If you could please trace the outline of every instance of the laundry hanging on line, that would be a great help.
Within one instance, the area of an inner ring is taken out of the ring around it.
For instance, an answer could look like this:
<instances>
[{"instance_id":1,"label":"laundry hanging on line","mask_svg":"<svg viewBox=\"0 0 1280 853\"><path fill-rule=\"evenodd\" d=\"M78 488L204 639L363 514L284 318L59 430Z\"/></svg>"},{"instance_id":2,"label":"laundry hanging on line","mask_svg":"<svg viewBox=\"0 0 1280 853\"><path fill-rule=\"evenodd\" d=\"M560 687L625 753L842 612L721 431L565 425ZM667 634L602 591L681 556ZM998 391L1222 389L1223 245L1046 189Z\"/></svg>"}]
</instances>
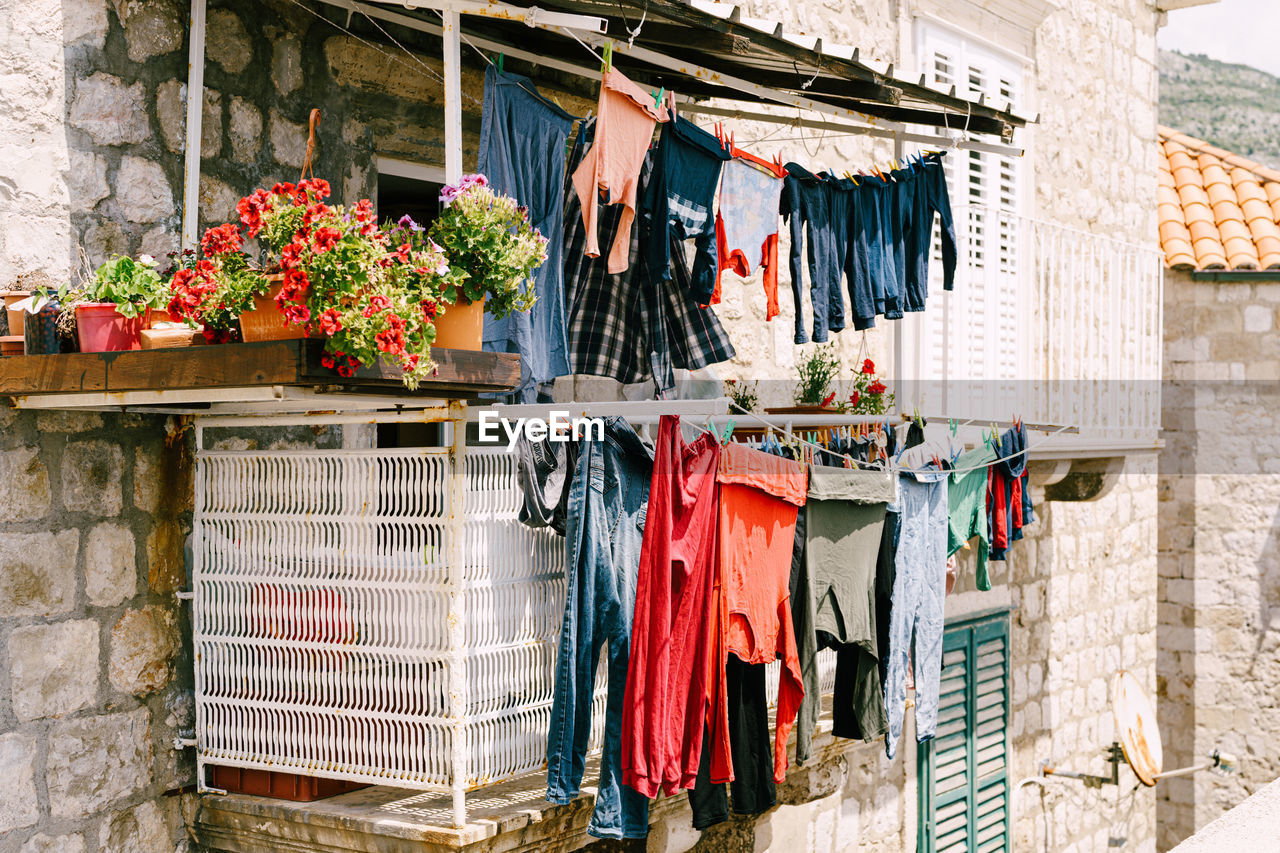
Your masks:
<instances>
[{"instance_id":1,"label":"laundry hanging on line","mask_svg":"<svg viewBox=\"0 0 1280 853\"><path fill-rule=\"evenodd\" d=\"M941 640L949 556L960 525L999 507L993 497L950 501L952 484L1000 474L1014 458L989 455L995 444L1024 460L1025 429L1021 424L968 454L920 441L900 455L879 456L889 443L848 428L832 428L817 447L766 431L757 448L705 431L688 442L679 417L663 416L652 446L617 418L608 418L606 442L582 442L572 476L557 480L546 472L565 469L559 458L519 448L529 523L545 525L557 506L565 505L567 595L557 658L552 725L548 738L548 797L558 803L575 797L582 780L596 662L607 646L609 694L597 808L589 831L602 837L642 837L648 798L689 789L696 827L706 828L736 813L755 814L776 804L775 784L785 778L787 733L795 719L797 764L808 759L819 705L816 654L821 647L836 649L832 735L864 741L884 734L886 751L895 755L905 719L907 691L914 690L917 738L928 739L936 726ZM782 664L774 737L770 737L764 665L777 658Z\"/></svg>"},{"instance_id":2,"label":"laundry hanging on line","mask_svg":"<svg viewBox=\"0 0 1280 853\"><path fill-rule=\"evenodd\" d=\"M953 289L956 260L955 231L940 152L916 156L890 170L842 174L764 158L736 146L722 130L713 135L675 113L674 93L646 91L611 66L602 71L597 118L579 122L573 145L566 145L566 123L575 119L539 94L530 80L492 67L487 70L480 161L520 203L529 207L534 223L556 244L531 283L539 296L531 312L501 322L486 318L486 348L520 353L524 366L518 398L525 402L548 397L551 380L570 373L606 376L627 384L653 379L655 397L672 393L676 369L694 370L733 358L735 351L714 311L726 284L726 272L742 277L761 272L767 323L782 312L776 295L780 223L788 224L796 342L823 341L848 328L867 329L881 316L892 320L926 308L934 221L940 223L943 289Z\"/></svg>"}]
</instances>

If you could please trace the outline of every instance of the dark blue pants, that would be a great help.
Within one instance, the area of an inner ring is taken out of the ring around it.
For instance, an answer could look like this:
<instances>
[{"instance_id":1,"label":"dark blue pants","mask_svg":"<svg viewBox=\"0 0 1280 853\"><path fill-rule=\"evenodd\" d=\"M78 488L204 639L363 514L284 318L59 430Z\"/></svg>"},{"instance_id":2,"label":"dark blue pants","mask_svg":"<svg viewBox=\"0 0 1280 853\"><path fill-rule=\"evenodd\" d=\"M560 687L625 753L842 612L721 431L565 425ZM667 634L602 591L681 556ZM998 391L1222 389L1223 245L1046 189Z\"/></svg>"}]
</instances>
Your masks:
<instances>
[{"instance_id":1,"label":"dark blue pants","mask_svg":"<svg viewBox=\"0 0 1280 853\"><path fill-rule=\"evenodd\" d=\"M536 402L538 384L569 373L563 278L563 219L565 146L575 118L537 94L530 78L497 71L492 65L486 70L478 166L493 188L512 197L528 209L531 223L547 240L547 260L533 273L532 284L538 299L530 311L498 320L487 314L484 321L484 350L520 353L523 364L521 384L516 393L522 402Z\"/></svg>"},{"instance_id":2,"label":"dark blue pants","mask_svg":"<svg viewBox=\"0 0 1280 853\"><path fill-rule=\"evenodd\" d=\"M583 775L590 730L595 677L602 647L608 645L608 693L602 761L595 810L587 833L604 838L644 838L648 830L648 799L622 783L621 728L638 570L652 468L652 453L622 418L607 418L604 441L583 441L569 497L566 534L566 600L557 654L548 748L548 801L567 804L578 794Z\"/></svg>"}]
</instances>

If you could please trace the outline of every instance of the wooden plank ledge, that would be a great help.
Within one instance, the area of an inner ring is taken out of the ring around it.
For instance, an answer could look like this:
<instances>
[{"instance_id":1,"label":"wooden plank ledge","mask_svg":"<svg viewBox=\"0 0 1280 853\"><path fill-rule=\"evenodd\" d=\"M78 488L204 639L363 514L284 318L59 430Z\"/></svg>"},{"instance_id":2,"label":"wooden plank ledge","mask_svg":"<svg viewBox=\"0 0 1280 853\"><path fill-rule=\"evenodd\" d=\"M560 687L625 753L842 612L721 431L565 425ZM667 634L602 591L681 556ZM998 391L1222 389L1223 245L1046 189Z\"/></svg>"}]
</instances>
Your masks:
<instances>
[{"instance_id":1,"label":"wooden plank ledge","mask_svg":"<svg viewBox=\"0 0 1280 853\"><path fill-rule=\"evenodd\" d=\"M434 348L432 355L438 366L436 374L423 380L415 393L403 387L399 368L383 364L359 369L354 377L344 378L322 365L323 343L317 340L283 341L99 353L17 356L0 358L0 395L13 396L74 393L216 389L273 386L324 386L331 392L385 393L399 396L460 397L512 390L520 379L520 357L516 354Z\"/></svg>"}]
</instances>

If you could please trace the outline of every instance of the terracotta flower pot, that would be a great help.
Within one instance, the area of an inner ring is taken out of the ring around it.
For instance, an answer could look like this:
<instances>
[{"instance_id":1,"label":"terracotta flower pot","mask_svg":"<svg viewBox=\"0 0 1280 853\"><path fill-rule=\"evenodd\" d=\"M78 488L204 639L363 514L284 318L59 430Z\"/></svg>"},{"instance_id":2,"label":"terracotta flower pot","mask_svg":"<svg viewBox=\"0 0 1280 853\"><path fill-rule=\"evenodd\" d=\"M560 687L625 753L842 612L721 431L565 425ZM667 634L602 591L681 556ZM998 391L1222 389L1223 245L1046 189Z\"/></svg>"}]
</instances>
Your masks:
<instances>
[{"instance_id":1,"label":"terracotta flower pot","mask_svg":"<svg viewBox=\"0 0 1280 853\"><path fill-rule=\"evenodd\" d=\"M14 310L8 307L31 295L29 291L17 290L2 291L8 319L9 334L13 336L24 336L24 328L25 312L21 310Z\"/></svg>"},{"instance_id":2,"label":"terracotta flower pot","mask_svg":"<svg viewBox=\"0 0 1280 853\"><path fill-rule=\"evenodd\" d=\"M443 312L434 319L436 334L433 347L469 350L481 350L483 345L484 299L472 302L460 298L456 304L444 306Z\"/></svg>"},{"instance_id":3,"label":"terracotta flower pot","mask_svg":"<svg viewBox=\"0 0 1280 853\"><path fill-rule=\"evenodd\" d=\"M816 404L802 404L788 407L770 407L765 410L767 414L839 414L838 410L832 406L823 406Z\"/></svg>"},{"instance_id":4,"label":"terracotta flower pot","mask_svg":"<svg viewBox=\"0 0 1280 853\"><path fill-rule=\"evenodd\" d=\"M141 349L141 333L147 324L147 312L131 318L125 317L119 313L114 303L82 303L75 306L77 333L81 352L105 352L135 350Z\"/></svg>"},{"instance_id":5,"label":"terracotta flower pot","mask_svg":"<svg viewBox=\"0 0 1280 853\"><path fill-rule=\"evenodd\" d=\"M245 343L264 341L300 339L306 337L305 326L289 323L274 299L279 294L283 284L283 276L273 275L266 278L273 283L266 295L257 295L253 296L254 308L240 315L241 336Z\"/></svg>"}]
</instances>

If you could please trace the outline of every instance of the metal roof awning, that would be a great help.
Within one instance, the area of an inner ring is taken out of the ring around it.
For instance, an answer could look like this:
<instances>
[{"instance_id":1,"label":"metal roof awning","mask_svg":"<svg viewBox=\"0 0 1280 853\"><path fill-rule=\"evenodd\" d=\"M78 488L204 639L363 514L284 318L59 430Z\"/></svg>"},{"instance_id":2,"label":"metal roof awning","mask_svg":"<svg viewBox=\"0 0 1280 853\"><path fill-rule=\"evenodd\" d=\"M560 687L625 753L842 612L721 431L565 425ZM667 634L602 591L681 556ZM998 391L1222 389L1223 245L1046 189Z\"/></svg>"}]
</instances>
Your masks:
<instances>
[{"instance_id":1,"label":"metal roof awning","mask_svg":"<svg viewBox=\"0 0 1280 853\"><path fill-rule=\"evenodd\" d=\"M709 0L541 0L535 5L529 0L488 3L483 0L319 0L324 3L412 27L417 19L429 31L440 31L438 11L461 12L461 34L480 47L556 67L545 60L560 60L577 74L590 68L590 59L580 42L598 48L607 40L614 43L614 65L641 84L666 88L692 98L721 98L801 107L902 132L907 124L937 127L1011 140L1014 129L1025 125L1029 119L1013 112L1011 105L959 99L953 86L946 90L931 87L924 76L910 80L895 76L892 64L877 69L854 47L831 43L820 36L785 29L783 24L745 16L737 5ZM604 25L571 29L563 19L573 16Z\"/></svg>"}]
</instances>

